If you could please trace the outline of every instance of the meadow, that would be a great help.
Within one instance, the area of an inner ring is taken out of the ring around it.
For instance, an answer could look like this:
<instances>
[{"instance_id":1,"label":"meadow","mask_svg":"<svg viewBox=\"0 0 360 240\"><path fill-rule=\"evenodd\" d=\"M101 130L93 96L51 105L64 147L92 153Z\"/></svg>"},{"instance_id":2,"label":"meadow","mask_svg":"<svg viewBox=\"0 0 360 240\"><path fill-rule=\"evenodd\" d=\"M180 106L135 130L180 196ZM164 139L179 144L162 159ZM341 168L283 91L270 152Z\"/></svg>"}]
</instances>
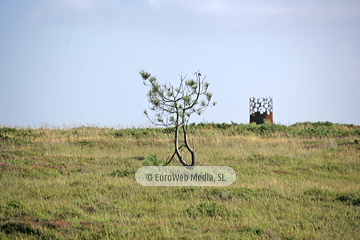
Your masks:
<instances>
[{"instance_id":1,"label":"meadow","mask_svg":"<svg viewBox=\"0 0 360 240\"><path fill-rule=\"evenodd\" d=\"M251 124L191 124L189 128L191 144L197 148L197 166L228 166L235 170L237 177L234 183L225 187L145 187L136 182L134 175L148 157L155 154L161 162L172 155L173 141L172 128L143 128L115 129L102 127L24 128L0 127L0 239L295 239L360 239L360 126L325 122L311 123L307 122L287 126L276 124L255 125ZM179 161L172 161L171 166L179 166Z\"/></svg>"}]
</instances>

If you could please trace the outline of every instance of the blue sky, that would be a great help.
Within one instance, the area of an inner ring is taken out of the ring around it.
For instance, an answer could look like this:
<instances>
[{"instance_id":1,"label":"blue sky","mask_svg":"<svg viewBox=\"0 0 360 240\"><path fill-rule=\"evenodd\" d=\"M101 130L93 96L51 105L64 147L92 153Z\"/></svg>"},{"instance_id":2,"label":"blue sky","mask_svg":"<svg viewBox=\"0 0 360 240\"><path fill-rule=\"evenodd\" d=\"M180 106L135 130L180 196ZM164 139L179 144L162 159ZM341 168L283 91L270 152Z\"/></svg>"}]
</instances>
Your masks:
<instances>
[{"instance_id":1,"label":"blue sky","mask_svg":"<svg viewBox=\"0 0 360 240\"><path fill-rule=\"evenodd\" d=\"M259 97L272 96L274 101L274 121L285 125L306 121L327 121L360 125L360 1L346 0L305 0L301 1L259 0L110 0L0 0L0 125L31 127L46 125L61 127L65 126L92 125L114 127L138 127L150 125L142 112L149 107L146 95L147 91L138 72L142 69L155 75L160 82L178 83L178 74L191 74L198 70L207 77L216 106L209 108L200 116L194 116L189 122L226 122L249 123L249 97Z\"/></svg>"}]
</instances>

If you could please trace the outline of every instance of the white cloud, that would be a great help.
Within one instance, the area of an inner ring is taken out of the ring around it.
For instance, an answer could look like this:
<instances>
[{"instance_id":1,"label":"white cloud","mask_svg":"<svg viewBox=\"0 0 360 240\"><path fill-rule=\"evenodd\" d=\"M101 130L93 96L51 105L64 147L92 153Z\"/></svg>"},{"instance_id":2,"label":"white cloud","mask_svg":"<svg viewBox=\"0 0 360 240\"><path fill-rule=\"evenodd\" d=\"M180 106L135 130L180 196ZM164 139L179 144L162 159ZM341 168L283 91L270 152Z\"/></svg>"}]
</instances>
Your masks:
<instances>
[{"instance_id":1,"label":"white cloud","mask_svg":"<svg viewBox=\"0 0 360 240\"><path fill-rule=\"evenodd\" d=\"M312 16L319 19L334 19L354 17L360 17L360 4L330 4L318 2L308 3L286 3L279 1L272 2L262 1L250 1L228 0L197 0L189 1L173 0L171 1L166 1L167 4L175 4L179 7L181 7L194 14L205 16L220 16L226 18L244 16L279 17L285 16L294 17ZM166 2L162 0L149 0L149 1L157 4L163 6Z\"/></svg>"},{"instance_id":2,"label":"white cloud","mask_svg":"<svg viewBox=\"0 0 360 240\"><path fill-rule=\"evenodd\" d=\"M360 18L360 4L356 3L350 4L329 4L322 2L284 2L275 0L271 1L224 0L147 0L147 5L153 8L161 10L181 12L206 19L226 20L225 21L231 20L233 22L240 19L253 20L257 21L259 18L270 19L298 18L304 20L308 19L321 21L338 20L352 18ZM87 12L105 12L109 11L113 12L123 8L128 2L121 0L42 0L39 4L29 11L28 18L35 21L41 19L46 15L63 14L69 11L73 13L78 11ZM131 2L132 9L141 8L146 2L140 1L135 2Z\"/></svg>"}]
</instances>

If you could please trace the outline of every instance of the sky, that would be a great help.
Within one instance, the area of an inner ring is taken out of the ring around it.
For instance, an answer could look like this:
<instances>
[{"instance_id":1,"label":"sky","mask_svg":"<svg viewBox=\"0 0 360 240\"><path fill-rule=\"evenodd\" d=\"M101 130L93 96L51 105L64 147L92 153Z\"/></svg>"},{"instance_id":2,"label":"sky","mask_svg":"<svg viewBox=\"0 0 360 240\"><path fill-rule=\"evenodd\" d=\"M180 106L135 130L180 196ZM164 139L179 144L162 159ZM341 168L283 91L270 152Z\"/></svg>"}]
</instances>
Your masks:
<instances>
[{"instance_id":1,"label":"sky","mask_svg":"<svg viewBox=\"0 0 360 240\"><path fill-rule=\"evenodd\" d=\"M178 84L181 73L192 79L195 71L200 71L210 84L209 91L213 93L213 100L219 103L214 107L210 107L200 116L192 116L190 122L249 123L249 97L273 97L273 113L275 123L287 125L308 121L314 122L321 121L360 125L360 0L154 0L0 0L0 126L27 127L49 126L53 127L92 126L122 128L152 126L142 112L150 107L147 97L148 87L143 85L139 71L144 70L157 77L159 83Z\"/></svg>"}]
</instances>

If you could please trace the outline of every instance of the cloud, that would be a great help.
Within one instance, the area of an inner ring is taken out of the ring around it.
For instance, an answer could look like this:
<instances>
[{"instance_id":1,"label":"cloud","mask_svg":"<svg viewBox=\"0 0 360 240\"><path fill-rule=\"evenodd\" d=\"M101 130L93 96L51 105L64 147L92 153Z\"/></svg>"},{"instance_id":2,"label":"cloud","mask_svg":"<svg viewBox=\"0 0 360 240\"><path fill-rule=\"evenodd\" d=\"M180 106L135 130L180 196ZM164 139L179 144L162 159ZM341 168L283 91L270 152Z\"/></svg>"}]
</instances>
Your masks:
<instances>
[{"instance_id":1,"label":"cloud","mask_svg":"<svg viewBox=\"0 0 360 240\"><path fill-rule=\"evenodd\" d=\"M327 2L317 1L306 3L299 2L291 3L280 1L252 1L230 0L194 0L190 1L172 0L149 0L150 5L159 8L167 6L171 6L178 9L181 8L190 13L203 16L214 17L214 16L227 18L231 18L244 16L265 17L308 17L310 16L319 19L331 20L334 19L356 17L360 17L360 3L343 3L331 4Z\"/></svg>"},{"instance_id":2,"label":"cloud","mask_svg":"<svg viewBox=\"0 0 360 240\"><path fill-rule=\"evenodd\" d=\"M39 4L28 12L28 18L33 21L38 21L46 17L50 17L65 16L70 17L79 13L99 13L103 16L111 14L115 15L126 14L127 10L136 11L136 9L142 11L146 6L169 14L177 13L186 14L189 16L222 23L229 24L239 25L239 23L264 21L268 22L273 20L277 21L288 21L292 19L303 21L331 21L344 20L354 18L360 19L360 3L353 2L337 3L329 3L322 1L290 2L286 2L278 0L268 1L264 1L256 0L252 1L244 0L194 0L190 1L180 0L144 0L140 1L118 0L40 0Z\"/></svg>"}]
</instances>

